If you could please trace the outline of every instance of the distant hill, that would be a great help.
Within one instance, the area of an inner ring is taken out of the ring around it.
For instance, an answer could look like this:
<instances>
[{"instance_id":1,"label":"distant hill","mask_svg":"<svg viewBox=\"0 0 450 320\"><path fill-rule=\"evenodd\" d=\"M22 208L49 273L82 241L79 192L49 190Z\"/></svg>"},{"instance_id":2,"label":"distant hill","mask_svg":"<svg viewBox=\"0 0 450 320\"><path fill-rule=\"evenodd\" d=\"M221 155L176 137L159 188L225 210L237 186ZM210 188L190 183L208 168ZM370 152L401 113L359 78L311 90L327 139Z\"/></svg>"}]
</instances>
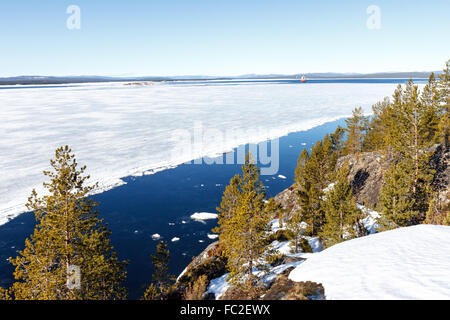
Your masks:
<instances>
[{"instance_id":1,"label":"distant hill","mask_svg":"<svg viewBox=\"0 0 450 320\"><path fill-rule=\"evenodd\" d=\"M150 81L166 81L189 80L218 80L241 79L292 79L299 78L303 75L310 79L340 79L357 78L363 79L374 78L427 78L431 72L403 72L381 73L362 74L356 73L312 73L285 75L286 74L265 74L261 75L255 74L250 74L232 77L192 75L168 77L149 76L147 77L117 77L95 76L66 76L62 77L50 76L21 76L0 78L0 85L20 85L43 84L55 84L78 83L107 82L111 82ZM435 74L440 74L442 71L435 71Z\"/></svg>"}]
</instances>

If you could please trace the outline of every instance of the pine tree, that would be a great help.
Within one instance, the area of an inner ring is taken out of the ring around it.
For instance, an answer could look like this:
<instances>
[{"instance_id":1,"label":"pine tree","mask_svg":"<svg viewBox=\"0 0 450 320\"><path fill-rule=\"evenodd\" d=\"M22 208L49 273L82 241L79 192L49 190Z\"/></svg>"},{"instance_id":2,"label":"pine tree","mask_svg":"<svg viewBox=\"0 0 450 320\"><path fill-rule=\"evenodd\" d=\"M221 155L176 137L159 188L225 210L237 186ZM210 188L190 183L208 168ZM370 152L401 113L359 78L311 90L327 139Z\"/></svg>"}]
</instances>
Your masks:
<instances>
[{"instance_id":1,"label":"pine tree","mask_svg":"<svg viewBox=\"0 0 450 320\"><path fill-rule=\"evenodd\" d=\"M387 134L389 133L389 129L387 126L388 122L388 118L390 114L390 109L391 103L389 98L385 97L383 101L378 102L372 106L373 115L368 123L367 130L364 136L364 146L363 151L367 152L372 151L376 151L385 149L387 140Z\"/></svg>"},{"instance_id":2,"label":"pine tree","mask_svg":"<svg viewBox=\"0 0 450 320\"><path fill-rule=\"evenodd\" d=\"M438 83L439 88L440 106L440 121L438 125L438 135L437 133L438 142L443 143L445 148L449 148L450 124L450 59L446 63L446 67L443 72L440 76L440 80Z\"/></svg>"},{"instance_id":3,"label":"pine tree","mask_svg":"<svg viewBox=\"0 0 450 320\"><path fill-rule=\"evenodd\" d=\"M359 220L363 217L361 211L357 208L355 199L353 195L352 189L347 179L348 173L348 168L345 164L338 172L336 181L331 189L325 193L325 222L320 236L326 248L330 246L343 241L358 237L360 235L362 227Z\"/></svg>"},{"instance_id":4,"label":"pine tree","mask_svg":"<svg viewBox=\"0 0 450 320\"><path fill-rule=\"evenodd\" d=\"M342 156L345 148L344 139L345 133L345 129L340 126L339 125L333 134L332 133L330 137L332 144L332 149L337 158L340 156Z\"/></svg>"},{"instance_id":5,"label":"pine tree","mask_svg":"<svg viewBox=\"0 0 450 320\"><path fill-rule=\"evenodd\" d=\"M334 170L336 165L338 152L335 152L336 146L331 139L329 135L326 135L323 140L316 143L313 147L310 155L305 148L299 156L295 175L298 203L300 207L300 220L307 223L307 227L304 233L313 236L318 234L324 222L323 191L334 178Z\"/></svg>"},{"instance_id":6,"label":"pine tree","mask_svg":"<svg viewBox=\"0 0 450 320\"><path fill-rule=\"evenodd\" d=\"M351 118L346 119L346 127L345 131L347 132L347 139L345 145L345 149L347 154L355 154L359 153L363 151L363 140L364 134L367 128L368 122L367 118L363 114L362 107L354 108Z\"/></svg>"},{"instance_id":7,"label":"pine tree","mask_svg":"<svg viewBox=\"0 0 450 320\"><path fill-rule=\"evenodd\" d=\"M0 301L9 300L11 300L11 297L8 289L3 289L5 288L0 287Z\"/></svg>"},{"instance_id":8,"label":"pine tree","mask_svg":"<svg viewBox=\"0 0 450 320\"><path fill-rule=\"evenodd\" d=\"M175 278L169 272L170 252L167 247L167 243L161 240L160 240L156 248L156 252L151 258L154 270L152 277L152 282L145 292L143 298L145 300L166 300L171 291L172 287L172 283Z\"/></svg>"},{"instance_id":9,"label":"pine tree","mask_svg":"<svg viewBox=\"0 0 450 320\"><path fill-rule=\"evenodd\" d=\"M304 229L302 218L300 212L295 212L292 216L288 221L286 226L288 231L292 238L291 241L291 245L293 249L294 253L298 253L301 246L302 232L303 234Z\"/></svg>"},{"instance_id":10,"label":"pine tree","mask_svg":"<svg viewBox=\"0 0 450 320\"><path fill-rule=\"evenodd\" d=\"M411 191L411 177L406 165L402 163L391 166L385 174L383 188L382 186L380 197L381 215L379 219L379 223L382 230L387 230L399 227L412 225L417 223L420 212L414 209L415 207L415 201Z\"/></svg>"},{"instance_id":11,"label":"pine tree","mask_svg":"<svg viewBox=\"0 0 450 320\"><path fill-rule=\"evenodd\" d=\"M152 278L153 283L159 288L161 292L167 292L171 285L173 277L169 273L170 252L167 247L167 243L163 242L164 241L159 241L158 246L157 244L156 252L151 258L154 269L154 272Z\"/></svg>"},{"instance_id":12,"label":"pine tree","mask_svg":"<svg viewBox=\"0 0 450 320\"><path fill-rule=\"evenodd\" d=\"M189 285L186 289L184 297L184 300L203 300L203 297L207 289L209 281L206 275L201 275L193 284L189 284Z\"/></svg>"},{"instance_id":13,"label":"pine tree","mask_svg":"<svg viewBox=\"0 0 450 320\"><path fill-rule=\"evenodd\" d=\"M212 231L219 234L219 240L222 246L224 255L227 259L227 267L230 272L229 281L241 287L254 287L258 285L258 280L253 274L253 268L258 267L262 258L269 258L265 256L267 249L267 239L271 214L270 205L265 204L265 191L263 186L259 179L259 169L253 162L248 153L245 163L242 167L243 172L242 176L236 176L230 180L230 184L226 189L222 198L221 206L217 208L219 213L218 226Z\"/></svg>"},{"instance_id":14,"label":"pine tree","mask_svg":"<svg viewBox=\"0 0 450 320\"><path fill-rule=\"evenodd\" d=\"M382 189L381 201L386 227L395 227L419 223L423 220L428 209L429 199L429 185L433 176L433 172L430 168L429 161L431 154L428 150L432 146L436 129L436 104L438 98L436 86L432 75L421 97L418 88L410 79L405 88L399 86L393 95L394 99L390 109L390 115L387 121L388 132L386 136L389 140L387 141L394 157L395 163L385 176L385 183Z\"/></svg>"},{"instance_id":15,"label":"pine tree","mask_svg":"<svg viewBox=\"0 0 450 320\"><path fill-rule=\"evenodd\" d=\"M420 118L419 129L419 135L421 140L425 142L430 142L427 144L432 144L438 140L438 129L441 115L440 112L440 94L438 88L438 82L436 81L434 73L431 73L427 84L424 88L420 99L421 107L423 108L422 115Z\"/></svg>"},{"instance_id":16,"label":"pine tree","mask_svg":"<svg viewBox=\"0 0 450 320\"><path fill-rule=\"evenodd\" d=\"M12 287L15 299L38 299L42 300L55 299L125 299L127 290L122 286L126 276L126 263L119 260L109 240L110 233L94 208L98 205L87 196L95 189L96 185L90 186L85 186L88 176L84 176L85 166L79 169L75 157L69 148L67 146L56 149L55 159L50 161L53 170L43 172L51 181L43 184L49 194L39 198L34 189L27 204L28 209L35 212L37 224L33 234L25 242L25 247L16 258L10 260L16 267L14 274L17 281Z\"/></svg>"}]
</instances>

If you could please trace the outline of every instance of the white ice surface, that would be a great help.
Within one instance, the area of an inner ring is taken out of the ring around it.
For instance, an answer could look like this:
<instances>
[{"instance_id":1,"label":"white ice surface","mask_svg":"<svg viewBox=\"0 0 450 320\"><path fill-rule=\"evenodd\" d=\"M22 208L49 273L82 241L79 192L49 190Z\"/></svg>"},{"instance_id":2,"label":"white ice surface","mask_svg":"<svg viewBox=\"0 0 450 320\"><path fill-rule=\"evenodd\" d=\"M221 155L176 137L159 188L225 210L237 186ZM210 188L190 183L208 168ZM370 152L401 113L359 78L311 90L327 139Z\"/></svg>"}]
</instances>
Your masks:
<instances>
[{"instance_id":1,"label":"white ice surface","mask_svg":"<svg viewBox=\"0 0 450 320\"><path fill-rule=\"evenodd\" d=\"M26 210L24 204L34 187L41 194L44 177L42 171L49 168L49 160L58 146L69 144L75 153L80 164L86 164L93 181L100 181L100 192L124 183L121 178L132 175L139 176L156 172L205 155L216 155L248 142L258 142L282 136L290 132L306 130L332 120L349 116L354 106L362 106L366 114L371 112L370 106L385 96L392 94L396 84L294 84L274 84L224 85L212 82L208 85L171 84L167 83L150 86L125 86L121 83L103 83L37 88L0 89L0 225ZM186 139L194 136L194 128L203 127L203 142L196 150L180 149ZM220 139L230 130L242 130L235 135Z\"/></svg>"},{"instance_id":2,"label":"white ice surface","mask_svg":"<svg viewBox=\"0 0 450 320\"><path fill-rule=\"evenodd\" d=\"M319 253L313 254L303 263L290 273L289 278L295 281L312 281L322 283L325 289L326 299L450 299L450 226L418 225L379 233L347 241L333 246Z\"/></svg>"}]
</instances>

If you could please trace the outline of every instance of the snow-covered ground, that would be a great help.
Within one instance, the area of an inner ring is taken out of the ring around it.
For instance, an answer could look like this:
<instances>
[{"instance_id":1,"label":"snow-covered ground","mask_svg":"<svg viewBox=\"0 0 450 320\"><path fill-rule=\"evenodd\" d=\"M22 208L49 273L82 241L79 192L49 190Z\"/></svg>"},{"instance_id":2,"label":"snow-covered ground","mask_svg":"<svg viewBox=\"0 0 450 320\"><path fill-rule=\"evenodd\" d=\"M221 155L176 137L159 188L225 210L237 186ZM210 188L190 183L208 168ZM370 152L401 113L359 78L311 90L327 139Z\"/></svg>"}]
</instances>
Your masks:
<instances>
[{"instance_id":1,"label":"snow-covered ground","mask_svg":"<svg viewBox=\"0 0 450 320\"><path fill-rule=\"evenodd\" d=\"M309 258L290 273L289 278L295 281L311 281L322 283L325 289L326 299L450 299L450 226L417 225L374 234L368 236L347 241L333 246L319 253L312 254Z\"/></svg>"},{"instance_id":2,"label":"snow-covered ground","mask_svg":"<svg viewBox=\"0 0 450 320\"><path fill-rule=\"evenodd\" d=\"M125 86L121 83L102 83L96 84L49 86L45 88L24 88L17 86L13 89L0 89L0 225L25 210L24 205L33 187L40 193L44 177L41 172L47 168L57 146L69 144L72 148L80 164L86 164L93 181L100 182L99 192L124 183L121 178L131 175L149 174L206 155L216 155L242 144L261 141L282 136L290 132L309 129L329 121L348 116L355 106L362 106L365 112L371 112L370 105L393 93L396 84L354 84L330 83L298 85L294 84L257 84L235 85L212 83L208 85L171 84L167 83L150 86ZM179 149L180 145L184 147L198 132L202 143L195 144L195 149ZM225 135L233 131L238 134Z\"/></svg>"}]
</instances>

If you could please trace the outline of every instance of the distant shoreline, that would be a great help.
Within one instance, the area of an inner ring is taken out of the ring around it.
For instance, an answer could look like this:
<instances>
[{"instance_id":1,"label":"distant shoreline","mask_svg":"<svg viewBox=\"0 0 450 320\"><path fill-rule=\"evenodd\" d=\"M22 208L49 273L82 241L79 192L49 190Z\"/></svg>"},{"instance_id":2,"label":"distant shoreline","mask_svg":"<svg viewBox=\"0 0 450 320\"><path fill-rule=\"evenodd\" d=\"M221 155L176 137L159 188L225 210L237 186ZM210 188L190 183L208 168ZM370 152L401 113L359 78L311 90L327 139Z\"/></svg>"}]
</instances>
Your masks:
<instances>
[{"instance_id":1,"label":"distant shoreline","mask_svg":"<svg viewBox=\"0 0 450 320\"><path fill-rule=\"evenodd\" d=\"M0 85L48 85L65 84L115 82L164 82L187 81L248 80L295 80L303 75L308 79L312 80L341 79L345 80L354 79L427 79L432 72L439 75L440 71L432 71L428 72L406 72L384 73L362 74L349 74L327 73L312 73L288 75L247 75L232 77L192 76L160 77L113 77L91 76L76 76L64 77L42 76L28 76L6 77L0 78Z\"/></svg>"}]
</instances>

